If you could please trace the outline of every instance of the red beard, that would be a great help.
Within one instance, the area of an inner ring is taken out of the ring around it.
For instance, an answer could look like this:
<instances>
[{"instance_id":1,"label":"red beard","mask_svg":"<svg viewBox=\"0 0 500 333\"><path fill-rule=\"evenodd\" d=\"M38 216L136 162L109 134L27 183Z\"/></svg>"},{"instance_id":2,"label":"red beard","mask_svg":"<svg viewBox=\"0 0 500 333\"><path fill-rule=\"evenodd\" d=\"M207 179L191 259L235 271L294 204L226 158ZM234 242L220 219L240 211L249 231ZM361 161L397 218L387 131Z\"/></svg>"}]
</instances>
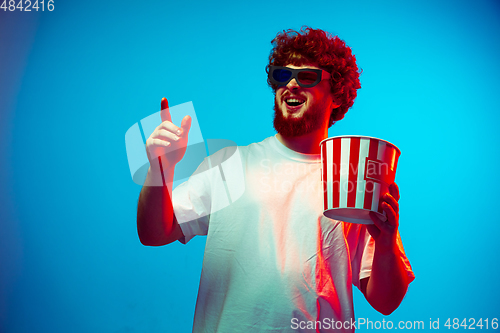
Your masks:
<instances>
[{"instance_id":1,"label":"red beard","mask_svg":"<svg viewBox=\"0 0 500 333\"><path fill-rule=\"evenodd\" d=\"M275 110L273 125L276 131L285 137L295 137L305 135L319 129L323 126L324 119L325 105L318 105L318 104L310 106L308 110L299 118L288 117L288 120L284 117L280 106L275 99L274 112Z\"/></svg>"}]
</instances>

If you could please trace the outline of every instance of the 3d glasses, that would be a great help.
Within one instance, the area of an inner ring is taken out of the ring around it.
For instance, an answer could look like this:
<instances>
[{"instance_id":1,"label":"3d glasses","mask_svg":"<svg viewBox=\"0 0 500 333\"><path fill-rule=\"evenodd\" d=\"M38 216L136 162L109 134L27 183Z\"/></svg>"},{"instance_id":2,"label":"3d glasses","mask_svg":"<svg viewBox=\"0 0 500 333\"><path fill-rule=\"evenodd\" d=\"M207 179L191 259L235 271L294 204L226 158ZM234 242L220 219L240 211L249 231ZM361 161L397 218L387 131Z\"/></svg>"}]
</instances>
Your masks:
<instances>
[{"instance_id":1,"label":"3d glasses","mask_svg":"<svg viewBox=\"0 0 500 333\"><path fill-rule=\"evenodd\" d=\"M288 84L294 78L299 86L306 88L312 87L316 85L324 79L330 78L330 74L324 70L320 69L311 69L307 68L301 69L294 69L286 67L276 66L270 66L268 75L271 82L279 86L284 86Z\"/></svg>"}]
</instances>

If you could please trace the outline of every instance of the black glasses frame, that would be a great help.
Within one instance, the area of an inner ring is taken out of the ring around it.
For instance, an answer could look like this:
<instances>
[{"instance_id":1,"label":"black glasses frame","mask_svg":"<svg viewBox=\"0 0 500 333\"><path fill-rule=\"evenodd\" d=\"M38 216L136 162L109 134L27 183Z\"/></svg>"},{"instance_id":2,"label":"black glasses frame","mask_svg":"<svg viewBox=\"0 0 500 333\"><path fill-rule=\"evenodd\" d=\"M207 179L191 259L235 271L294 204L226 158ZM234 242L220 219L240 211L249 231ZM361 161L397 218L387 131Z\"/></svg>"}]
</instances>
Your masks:
<instances>
[{"instance_id":1,"label":"black glasses frame","mask_svg":"<svg viewBox=\"0 0 500 333\"><path fill-rule=\"evenodd\" d=\"M295 69L287 67L278 66L274 66L270 65L269 68L269 72L268 76L270 81L274 84L280 86L284 86L288 84L294 77L296 81L299 86L306 88L312 87L316 85L324 79L330 78L331 74L325 70L319 69L313 69L307 68L299 69ZM302 84L298 78L298 74L305 71L310 72L314 72L318 74L315 82L311 84ZM277 81L273 75L276 70L286 70L291 72L290 78L286 81ZM327 75L323 76L323 71Z\"/></svg>"}]
</instances>

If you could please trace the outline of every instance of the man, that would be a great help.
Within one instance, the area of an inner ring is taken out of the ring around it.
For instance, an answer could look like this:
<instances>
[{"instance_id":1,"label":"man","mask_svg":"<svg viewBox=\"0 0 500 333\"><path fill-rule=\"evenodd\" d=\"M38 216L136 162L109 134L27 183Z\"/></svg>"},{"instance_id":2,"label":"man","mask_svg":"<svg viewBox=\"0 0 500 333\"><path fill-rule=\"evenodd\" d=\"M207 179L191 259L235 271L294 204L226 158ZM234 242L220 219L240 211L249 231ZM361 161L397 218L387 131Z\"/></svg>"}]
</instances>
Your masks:
<instances>
[{"instance_id":1,"label":"man","mask_svg":"<svg viewBox=\"0 0 500 333\"><path fill-rule=\"evenodd\" d=\"M279 34L274 40L268 68L269 82L275 93L275 115L274 124L277 134L261 142L238 148L236 153L223 149L204 161L195 175L171 193L174 166L184 156L191 119L186 115L179 128L171 122L166 99L162 100L162 123L147 140L146 148L151 162L161 155L161 164L152 163L139 199L138 212L138 232L142 244L154 246L167 244L177 240L186 243L196 235L207 235L206 245L194 323L193 332L353 332L355 327L352 299L352 284L359 288L373 307L387 316L399 306L414 275L403 249L398 230L398 187L392 183L389 193L384 196L382 206L387 215L387 222L372 216L373 225L361 225L332 220L323 216L319 142L327 137L327 130L336 121L341 120L353 103L359 85L359 71L350 49L343 41L320 30L304 28L299 32L289 30ZM227 202L228 185L224 188L218 180L222 177L229 184L241 183L245 190L235 202ZM221 177L218 168L210 168L214 163L228 162ZM162 179L162 169L164 187L148 186Z\"/></svg>"}]
</instances>

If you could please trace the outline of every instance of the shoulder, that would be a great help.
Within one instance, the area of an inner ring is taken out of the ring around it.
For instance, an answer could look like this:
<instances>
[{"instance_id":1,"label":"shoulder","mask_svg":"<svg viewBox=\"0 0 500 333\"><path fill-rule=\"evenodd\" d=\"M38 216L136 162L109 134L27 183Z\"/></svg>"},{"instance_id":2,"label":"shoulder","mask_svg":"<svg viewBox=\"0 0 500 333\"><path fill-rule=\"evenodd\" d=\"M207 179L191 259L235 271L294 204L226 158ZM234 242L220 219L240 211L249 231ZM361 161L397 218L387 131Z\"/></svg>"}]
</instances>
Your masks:
<instances>
[{"instance_id":1,"label":"shoulder","mask_svg":"<svg viewBox=\"0 0 500 333\"><path fill-rule=\"evenodd\" d=\"M271 143L274 138L275 137L271 136L259 142L252 143L247 145L242 145L238 146L235 142L228 140L211 140L207 142L209 157L211 164L219 164L231 158L236 154L241 156L245 156L257 154L266 154L271 147Z\"/></svg>"}]
</instances>

